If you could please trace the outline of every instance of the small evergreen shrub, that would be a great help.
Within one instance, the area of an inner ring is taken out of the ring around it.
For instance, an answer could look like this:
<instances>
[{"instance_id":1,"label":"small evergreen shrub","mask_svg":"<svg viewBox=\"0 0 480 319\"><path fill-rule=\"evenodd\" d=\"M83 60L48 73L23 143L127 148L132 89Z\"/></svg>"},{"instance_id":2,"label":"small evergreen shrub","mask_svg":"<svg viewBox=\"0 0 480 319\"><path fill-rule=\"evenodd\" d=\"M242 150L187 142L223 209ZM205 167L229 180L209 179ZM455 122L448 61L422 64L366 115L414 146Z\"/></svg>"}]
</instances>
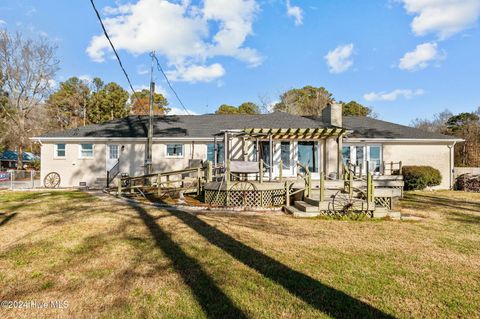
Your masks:
<instances>
[{"instance_id":1,"label":"small evergreen shrub","mask_svg":"<svg viewBox=\"0 0 480 319\"><path fill-rule=\"evenodd\" d=\"M402 172L404 179L405 184L404 189L407 190L422 190L428 187L440 185L442 178L441 174L439 170L429 166L402 166Z\"/></svg>"}]
</instances>

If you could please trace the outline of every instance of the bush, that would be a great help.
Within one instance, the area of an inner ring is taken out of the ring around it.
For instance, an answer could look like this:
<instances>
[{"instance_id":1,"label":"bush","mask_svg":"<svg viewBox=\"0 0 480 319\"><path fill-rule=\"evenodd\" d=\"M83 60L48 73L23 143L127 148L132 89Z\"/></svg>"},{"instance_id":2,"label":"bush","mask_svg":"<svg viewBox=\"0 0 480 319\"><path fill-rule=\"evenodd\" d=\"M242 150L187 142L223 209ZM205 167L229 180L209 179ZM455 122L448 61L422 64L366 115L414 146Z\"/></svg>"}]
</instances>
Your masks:
<instances>
[{"instance_id":1,"label":"bush","mask_svg":"<svg viewBox=\"0 0 480 319\"><path fill-rule=\"evenodd\" d=\"M405 184L404 189L407 190L422 190L428 187L440 185L442 178L441 174L439 170L429 166L405 166L402 168L402 172L404 179Z\"/></svg>"}]
</instances>

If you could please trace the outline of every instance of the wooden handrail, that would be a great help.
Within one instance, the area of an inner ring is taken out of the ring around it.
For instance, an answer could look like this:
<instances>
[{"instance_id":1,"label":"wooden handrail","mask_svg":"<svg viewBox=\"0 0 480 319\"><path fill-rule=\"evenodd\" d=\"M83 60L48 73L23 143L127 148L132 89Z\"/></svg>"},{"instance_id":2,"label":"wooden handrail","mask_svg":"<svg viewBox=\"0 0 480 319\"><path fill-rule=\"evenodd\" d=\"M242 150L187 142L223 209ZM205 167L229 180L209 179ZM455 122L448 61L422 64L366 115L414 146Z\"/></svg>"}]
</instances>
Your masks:
<instances>
[{"instance_id":1,"label":"wooden handrail","mask_svg":"<svg viewBox=\"0 0 480 319\"><path fill-rule=\"evenodd\" d=\"M148 174L143 175L139 176L135 176L131 177L131 176L120 178L123 180L135 180L148 178L153 177L155 177L159 175L166 176L177 175L186 173L197 172L199 168L189 168L191 169L187 169L172 171L164 172ZM199 169L204 170L204 167Z\"/></svg>"}]
</instances>

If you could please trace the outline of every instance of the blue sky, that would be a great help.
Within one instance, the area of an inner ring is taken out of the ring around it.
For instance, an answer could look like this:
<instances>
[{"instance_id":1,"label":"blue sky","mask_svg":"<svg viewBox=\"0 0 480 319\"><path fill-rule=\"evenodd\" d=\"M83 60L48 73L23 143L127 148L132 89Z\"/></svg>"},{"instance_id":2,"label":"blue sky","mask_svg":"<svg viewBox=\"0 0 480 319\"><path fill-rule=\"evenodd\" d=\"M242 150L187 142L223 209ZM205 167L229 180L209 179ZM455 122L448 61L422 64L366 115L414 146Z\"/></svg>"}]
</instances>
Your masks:
<instances>
[{"instance_id":1,"label":"blue sky","mask_svg":"<svg viewBox=\"0 0 480 319\"><path fill-rule=\"evenodd\" d=\"M134 85L139 88L148 86L150 58L148 52L155 49L174 86L187 107L195 113L213 112L222 103L237 105L245 101L274 103L282 91L306 85L324 86L340 101L355 100L374 109L381 119L407 124L414 118L429 118L447 108L454 112L472 111L480 106L480 31L479 26L480 0L371 0L367 1L343 0L233 0L175 1L160 0L118 1L96 0L97 5ZM12 32L20 29L28 37L46 36L57 44L61 69L55 79L59 82L71 76L100 77L106 81L116 81L127 89L127 83L107 46L89 1L23 0L3 0L0 5L0 26ZM158 90L165 92L172 108L180 108L160 74L155 74Z\"/></svg>"}]
</instances>

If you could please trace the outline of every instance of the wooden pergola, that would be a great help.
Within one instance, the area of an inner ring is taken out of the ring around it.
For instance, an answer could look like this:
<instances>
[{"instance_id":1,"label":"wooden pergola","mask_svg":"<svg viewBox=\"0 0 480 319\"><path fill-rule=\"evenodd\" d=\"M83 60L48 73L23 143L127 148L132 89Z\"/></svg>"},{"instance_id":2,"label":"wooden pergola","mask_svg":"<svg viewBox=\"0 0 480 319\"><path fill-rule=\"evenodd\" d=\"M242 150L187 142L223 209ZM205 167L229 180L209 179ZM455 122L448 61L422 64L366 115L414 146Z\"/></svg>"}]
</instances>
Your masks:
<instances>
[{"instance_id":1,"label":"wooden pergola","mask_svg":"<svg viewBox=\"0 0 480 319\"><path fill-rule=\"evenodd\" d=\"M255 137L270 137L270 136L274 139L318 139L331 137L336 136L341 136L346 133L346 128L338 128L333 128L268 128L248 128L243 130L244 134L248 136Z\"/></svg>"},{"instance_id":2,"label":"wooden pergola","mask_svg":"<svg viewBox=\"0 0 480 319\"><path fill-rule=\"evenodd\" d=\"M242 137L243 149L243 159L246 160L248 154L245 148L245 140L247 139L256 141L257 151L257 160L259 157L259 140L268 138L270 155L269 157L270 161L268 164L270 180L272 179L273 171L273 140L316 140L337 137L337 169L338 177L340 177L342 169L342 138L345 133L347 133L347 129L339 127L330 127L328 128L246 128L242 130L235 130L225 131L214 136L215 154L217 154L217 135L223 135L224 147L224 156L225 160L229 159L230 152L229 145L230 136ZM216 156L214 156L214 163L216 166Z\"/></svg>"}]
</instances>

